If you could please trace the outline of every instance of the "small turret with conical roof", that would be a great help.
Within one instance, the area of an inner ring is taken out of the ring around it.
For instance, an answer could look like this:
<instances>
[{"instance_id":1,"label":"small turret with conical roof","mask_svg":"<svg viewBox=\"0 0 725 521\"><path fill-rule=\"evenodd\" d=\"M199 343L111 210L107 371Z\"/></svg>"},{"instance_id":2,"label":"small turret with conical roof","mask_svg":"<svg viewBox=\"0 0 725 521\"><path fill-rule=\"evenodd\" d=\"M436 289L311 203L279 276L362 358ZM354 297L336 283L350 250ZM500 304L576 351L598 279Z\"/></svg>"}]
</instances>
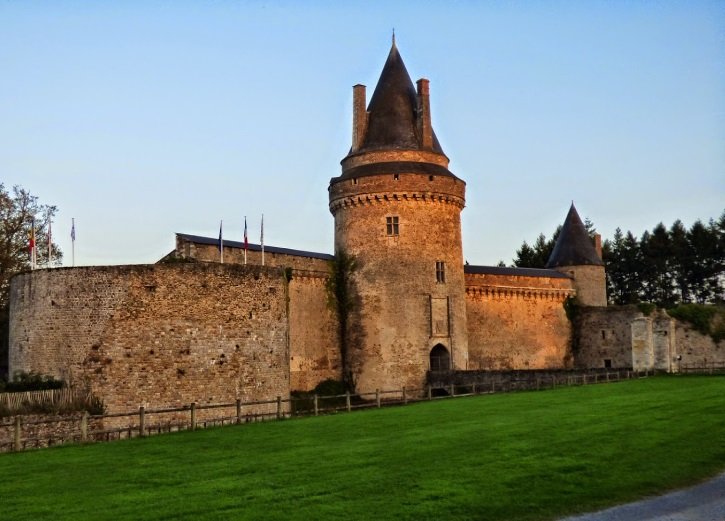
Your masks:
<instances>
[{"instance_id":1,"label":"small turret with conical roof","mask_svg":"<svg viewBox=\"0 0 725 521\"><path fill-rule=\"evenodd\" d=\"M573 201L546 267L556 270L569 275L573 278L578 300L582 305L595 306L606 306L606 283L604 263L575 208Z\"/></svg>"},{"instance_id":2,"label":"small turret with conical roof","mask_svg":"<svg viewBox=\"0 0 725 521\"><path fill-rule=\"evenodd\" d=\"M342 162L342 175L331 179L329 187L329 206L335 220L335 251L354 256L357 268L352 277L356 304L348 321L350 328L344 347L346 367L360 392L405 387L424 389L427 371L435 364L436 368L454 369L467 367L467 322L460 219L460 213L465 204L465 184L448 170L449 162L433 130L431 122L428 79L420 79L414 87L394 40L368 107L364 85L353 86L353 121L352 146Z\"/></svg>"}]
</instances>

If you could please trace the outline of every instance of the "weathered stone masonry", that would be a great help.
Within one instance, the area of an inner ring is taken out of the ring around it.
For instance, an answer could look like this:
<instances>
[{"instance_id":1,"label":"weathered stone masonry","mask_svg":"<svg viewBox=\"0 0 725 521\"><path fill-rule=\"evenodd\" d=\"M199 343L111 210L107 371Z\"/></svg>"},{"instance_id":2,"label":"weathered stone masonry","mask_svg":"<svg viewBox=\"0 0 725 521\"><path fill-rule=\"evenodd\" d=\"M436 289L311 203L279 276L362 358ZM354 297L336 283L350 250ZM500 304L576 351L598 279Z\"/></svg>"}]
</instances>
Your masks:
<instances>
[{"instance_id":1,"label":"weathered stone masonry","mask_svg":"<svg viewBox=\"0 0 725 521\"><path fill-rule=\"evenodd\" d=\"M192 402L215 403L240 399L247 401L289 395L290 382L289 369L287 286L282 269L221 264L195 264L69 268L36 271L13 277L11 285L10 371L34 371L63 378L73 383L90 385L94 392L103 397L110 411L127 410L143 405L150 407L181 405Z\"/></svg>"}]
</instances>

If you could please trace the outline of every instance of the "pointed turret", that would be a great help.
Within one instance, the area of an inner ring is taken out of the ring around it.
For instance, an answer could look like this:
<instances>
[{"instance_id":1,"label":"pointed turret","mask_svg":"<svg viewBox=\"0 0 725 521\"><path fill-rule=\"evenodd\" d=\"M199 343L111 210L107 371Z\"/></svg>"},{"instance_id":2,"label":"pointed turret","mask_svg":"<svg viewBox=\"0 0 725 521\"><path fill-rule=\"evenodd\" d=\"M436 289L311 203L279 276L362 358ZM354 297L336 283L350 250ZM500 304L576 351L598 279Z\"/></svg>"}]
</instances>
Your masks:
<instances>
[{"instance_id":1,"label":"pointed turret","mask_svg":"<svg viewBox=\"0 0 725 521\"><path fill-rule=\"evenodd\" d=\"M563 225L561 231L551 255L547 263L546 268L553 268L566 266L587 265L605 265L599 256L582 220L581 220L573 203L572 203Z\"/></svg>"},{"instance_id":2,"label":"pointed turret","mask_svg":"<svg viewBox=\"0 0 725 521\"><path fill-rule=\"evenodd\" d=\"M430 97L430 81L421 77L414 86L394 40L369 103L366 109L366 86L358 84L353 87L353 122L352 145L348 154L341 162L343 174L340 179L376 175L382 172L393 173L409 173L455 177L447 168L449 160L444 153L431 124Z\"/></svg>"},{"instance_id":3,"label":"pointed turret","mask_svg":"<svg viewBox=\"0 0 725 521\"><path fill-rule=\"evenodd\" d=\"M387 149L424 149L431 150L439 154L443 154L441 147L430 125L430 114L420 108L419 96L394 41L367 109L369 115L367 129L360 151ZM425 126L424 118L428 119L430 142L426 147L426 136L419 127ZM427 100L428 92L419 94ZM423 80L427 88L427 80Z\"/></svg>"},{"instance_id":4,"label":"pointed turret","mask_svg":"<svg viewBox=\"0 0 725 521\"><path fill-rule=\"evenodd\" d=\"M555 269L570 276L573 280L577 299L580 304L588 306L607 306L606 287L604 263L587 231L585 226L572 203L556 243L546 267Z\"/></svg>"}]
</instances>

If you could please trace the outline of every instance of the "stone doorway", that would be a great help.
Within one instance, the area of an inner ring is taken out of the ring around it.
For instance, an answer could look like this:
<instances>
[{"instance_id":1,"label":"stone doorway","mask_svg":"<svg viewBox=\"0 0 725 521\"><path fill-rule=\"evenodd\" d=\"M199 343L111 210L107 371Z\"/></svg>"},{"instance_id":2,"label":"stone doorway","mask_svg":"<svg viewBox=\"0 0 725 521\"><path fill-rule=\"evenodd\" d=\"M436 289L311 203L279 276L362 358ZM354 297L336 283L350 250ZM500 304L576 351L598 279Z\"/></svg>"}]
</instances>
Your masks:
<instances>
[{"instance_id":1,"label":"stone doorway","mask_svg":"<svg viewBox=\"0 0 725 521\"><path fill-rule=\"evenodd\" d=\"M448 371L451 367L450 355L446 347L441 344L436 344L430 352L430 371Z\"/></svg>"}]
</instances>

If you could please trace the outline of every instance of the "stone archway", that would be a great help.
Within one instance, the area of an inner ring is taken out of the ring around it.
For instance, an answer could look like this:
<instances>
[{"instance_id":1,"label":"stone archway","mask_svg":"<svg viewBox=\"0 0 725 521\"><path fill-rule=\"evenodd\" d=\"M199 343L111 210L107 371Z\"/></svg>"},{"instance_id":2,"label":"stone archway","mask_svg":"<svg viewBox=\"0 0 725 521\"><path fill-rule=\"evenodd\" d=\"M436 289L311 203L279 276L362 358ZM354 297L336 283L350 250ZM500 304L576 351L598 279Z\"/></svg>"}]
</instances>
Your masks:
<instances>
[{"instance_id":1,"label":"stone archway","mask_svg":"<svg viewBox=\"0 0 725 521\"><path fill-rule=\"evenodd\" d=\"M450 370L451 366L450 353L444 345L440 344L436 344L430 351L430 371L446 371Z\"/></svg>"}]
</instances>

